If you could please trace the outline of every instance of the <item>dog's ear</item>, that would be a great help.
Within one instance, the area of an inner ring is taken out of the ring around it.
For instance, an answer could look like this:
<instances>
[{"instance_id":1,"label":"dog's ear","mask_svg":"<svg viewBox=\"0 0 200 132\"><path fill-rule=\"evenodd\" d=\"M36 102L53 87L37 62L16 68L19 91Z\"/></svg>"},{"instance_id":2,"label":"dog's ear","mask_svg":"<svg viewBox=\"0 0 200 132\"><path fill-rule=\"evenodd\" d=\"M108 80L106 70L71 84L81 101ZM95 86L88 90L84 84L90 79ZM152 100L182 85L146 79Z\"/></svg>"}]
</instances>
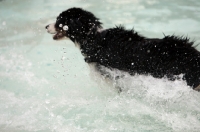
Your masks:
<instances>
[{"instance_id":1,"label":"dog's ear","mask_svg":"<svg viewBox=\"0 0 200 132\"><path fill-rule=\"evenodd\" d=\"M81 17L80 18L72 19L70 19L69 24L69 31L73 34L77 34L75 35L81 34L83 35L88 33L93 27L93 25L91 25L91 23L86 19L88 18Z\"/></svg>"},{"instance_id":2,"label":"dog's ear","mask_svg":"<svg viewBox=\"0 0 200 132\"><path fill-rule=\"evenodd\" d=\"M71 38L73 41L73 37L75 37L75 39L85 39L89 34L97 32L98 29L101 28L101 21L100 23L98 18L97 18L91 13L82 9L78 8L73 8L69 10L64 12L65 13L64 16L67 16L67 23L68 27L67 34L69 37L72 36Z\"/></svg>"}]
</instances>

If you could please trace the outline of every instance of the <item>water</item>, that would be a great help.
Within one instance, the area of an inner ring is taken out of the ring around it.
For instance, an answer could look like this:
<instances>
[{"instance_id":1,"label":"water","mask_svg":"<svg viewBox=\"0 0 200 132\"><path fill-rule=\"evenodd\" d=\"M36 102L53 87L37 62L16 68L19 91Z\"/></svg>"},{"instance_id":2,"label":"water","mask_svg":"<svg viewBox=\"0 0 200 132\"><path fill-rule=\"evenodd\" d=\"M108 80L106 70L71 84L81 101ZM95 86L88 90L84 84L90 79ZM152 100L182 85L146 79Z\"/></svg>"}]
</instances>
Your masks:
<instances>
[{"instance_id":1,"label":"water","mask_svg":"<svg viewBox=\"0 0 200 132\"><path fill-rule=\"evenodd\" d=\"M119 71L108 71L114 76L121 75L125 78L111 81L101 77L92 70L89 67L84 61L80 52L71 41L53 41L52 36L45 31L44 27L48 24L55 21L56 16L62 11L71 7L81 7L94 13L104 24L104 28L112 27L115 25L122 24L129 29L134 27L140 34L151 37L163 37L163 32L166 36L172 34L189 36L192 40L196 40L195 44L200 43L200 1L196 0L190 0L186 1L182 0L173 1L165 0L160 1L156 0L125 0L121 1L107 0L100 1L84 0L62 0L58 1L50 0L1 0L0 3L0 104L0 131L3 132L104 132L156 132L160 131L165 132L200 132L200 93L192 90L188 87L184 81L180 80L173 82L163 79L156 79L149 76L144 76L140 75L132 76ZM122 87L123 91L119 94L115 87ZM196 47L200 50L200 46Z\"/></svg>"}]
</instances>

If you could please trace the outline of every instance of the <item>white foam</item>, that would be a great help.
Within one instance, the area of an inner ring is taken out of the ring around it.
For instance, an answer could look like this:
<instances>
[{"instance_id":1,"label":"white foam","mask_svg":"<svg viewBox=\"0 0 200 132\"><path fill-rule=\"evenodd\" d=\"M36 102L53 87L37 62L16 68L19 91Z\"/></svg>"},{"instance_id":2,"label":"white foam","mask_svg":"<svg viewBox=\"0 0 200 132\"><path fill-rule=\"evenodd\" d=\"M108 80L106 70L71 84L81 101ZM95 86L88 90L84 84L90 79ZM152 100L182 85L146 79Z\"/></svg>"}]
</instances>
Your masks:
<instances>
[{"instance_id":1,"label":"white foam","mask_svg":"<svg viewBox=\"0 0 200 132\"><path fill-rule=\"evenodd\" d=\"M0 26L1 30L0 59L0 131L5 132L37 131L48 132L52 131L59 132L67 131L72 132L87 132L134 131L160 131L167 132L171 131L180 132L198 132L200 129L200 97L198 92L194 91L187 87L184 81L180 80L173 82L166 79L156 79L150 76L139 75L133 76L117 70L111 71L104 69L112 74L111 79L101 77L98 73L91 71L77 47L76 49L71 41L53 41L44 29L47 24L56 19L56 16L65 9L76 5L92 12L99 17L104 24L104 27L112 27L116 24L123 24L130 29L133 27L142 34L146 36L157 37L163 37L162 32L169 32L166 34L173 34L177 27L172 24L176 21L180 23L178 28L186 26L187 22L182 22L186 18L178 18L173 15L168 20L171 27L167 26L165 21L158 20L160 16L169 15L166 9L161 9L163 3L161 1L153 7L146 4L146 1L140 1L136 0L133 4L125 4L131 1L125 2L124 6L120 6L122 2L113 2L104 7L95 8L95 5L104 5L110 0L102 1L89 1L81 2L78 0L69 2L64 0L58 2L53 0L45 1L36 0L34 1L25 1L21 2L17 1L2 1L0 5L2 9L0 15L2 19ZM194 17L190 22L189 30L185 30L191 37L199 42L199 36L197 31L196 16L194 12L184 12L186 16ZM171 7L190 4L188 1L181 2L174 1ZM196 7L191 5L196 5L200 2L193 1L189 7L198 10ZM21 13L16 13L15 10L9 10L13 5ZM171 12L175 11L181 14L179 11L169 7ZM29 6L36 7L27 12ZM122 92L118 93L118 87L122 87ZM145 4L145 10L141 8L141 10L137 7L144 7ZM157 15L157 9L162 13ZM3 27L3 21L7 23ZM117 77L122 75L122 79ZM134 15L134 13L139 14L143 15ZM17 34L13 33L17 30Z\"/></svg>"}]
</instances>

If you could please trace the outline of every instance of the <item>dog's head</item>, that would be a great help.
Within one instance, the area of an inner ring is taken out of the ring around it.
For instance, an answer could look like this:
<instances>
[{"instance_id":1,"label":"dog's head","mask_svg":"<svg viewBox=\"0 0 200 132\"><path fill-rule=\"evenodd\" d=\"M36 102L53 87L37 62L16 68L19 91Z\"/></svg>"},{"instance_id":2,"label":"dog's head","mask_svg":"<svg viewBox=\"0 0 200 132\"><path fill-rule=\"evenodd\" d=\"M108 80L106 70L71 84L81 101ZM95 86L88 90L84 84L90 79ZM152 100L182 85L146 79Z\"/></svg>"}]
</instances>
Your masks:
<instances>
[{"instance_id":1,"label":"dog's head","mask_svg":"<svg viewBox=\"0 0 200 132\"><path fill-rule=\"evenodd\" d=\"M46 27L48 33L54 34L53 38L54 40L58 40L63 38L65 37L69 38L73 41L80 39L85 39L87 36L89 34L96 30L97 31L100 27L101 29L101 21L100 23L98 18L97 18L91 13L80 8L71 8L67 10L62 12L57 18L56 22L48 25Z\"/></svg>"}]
</instances>

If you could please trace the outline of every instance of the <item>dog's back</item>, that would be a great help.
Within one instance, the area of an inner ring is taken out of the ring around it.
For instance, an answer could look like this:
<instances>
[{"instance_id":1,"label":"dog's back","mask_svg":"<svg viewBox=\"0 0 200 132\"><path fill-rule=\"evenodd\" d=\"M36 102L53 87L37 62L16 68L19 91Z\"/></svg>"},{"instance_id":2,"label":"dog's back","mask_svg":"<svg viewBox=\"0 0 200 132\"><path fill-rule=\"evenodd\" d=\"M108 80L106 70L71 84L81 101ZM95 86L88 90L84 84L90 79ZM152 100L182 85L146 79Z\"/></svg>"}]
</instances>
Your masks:
<instances>
[{"instance_id":1,"label":"dog's back","mask_svg":"<svg viewBox=\"0 0 200 132\"><path fill-rule=\"evenodd\" d=\"M90 62L97 62L105 66L115 68L122 70L127 71L131 74L136 74L134 73L143 74L149 74L155 77L160 78L165 76L172 80L176 78L176 74L177 75L183 74L183 79L186 80L187 84L195 88L200 84L200 53L193 46L193 42L189 42L189 39L185 38L178 37L172 36L166 36L162 39L148 39L141 36L132 30L126 30L122 27L115 27L117 28L108 29L100 33L96 38L95 45L100 45L99 49L95 51L95 55L90 55Z\"/></svg>"}]
</instances>

